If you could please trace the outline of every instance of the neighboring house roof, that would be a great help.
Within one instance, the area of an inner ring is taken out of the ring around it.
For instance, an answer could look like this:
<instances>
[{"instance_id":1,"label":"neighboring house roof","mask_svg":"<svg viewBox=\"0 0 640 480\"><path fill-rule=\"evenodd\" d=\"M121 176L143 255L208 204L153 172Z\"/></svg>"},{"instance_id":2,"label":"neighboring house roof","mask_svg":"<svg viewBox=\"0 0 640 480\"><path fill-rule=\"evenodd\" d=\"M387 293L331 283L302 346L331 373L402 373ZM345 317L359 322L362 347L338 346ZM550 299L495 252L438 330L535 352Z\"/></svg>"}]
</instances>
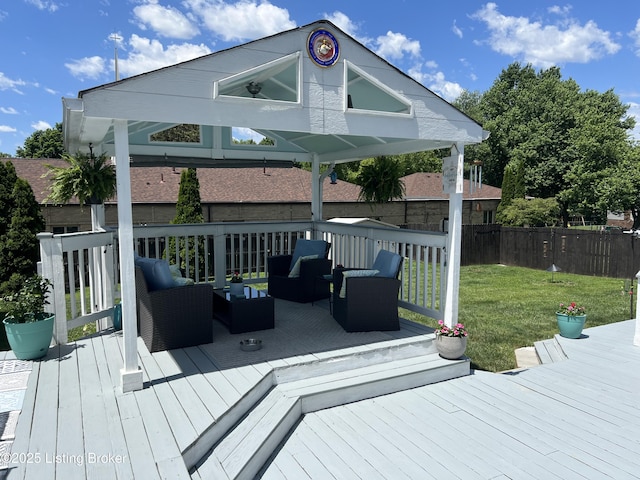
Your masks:
<instances>
[{"instance_id":1,"label":"neighboring house roof","mask_svg":"<svg viewBox=\"0 0 640 480\"><path fill-rule=\"evenodd\" d=\"M202 203L290 203L311 201L311 172L297 168L268 168L197 168ZM181 168L163 167L130 167L132 203L176 203L179 189ZM44 203L49 191L50 177L42 178L48 171L45 165L65 166L66 162L59 159L18 159L11 159L19 177L23 178L29 182L39 203ZM357 202L360 190L359 186L339 180L333 185L328 178L324 180L323 202ZM106 203L115 203L115 199Z\"/></svg>"},{"instance_id":2,"label":"neighboring house roof","mask_svg":"<svg viewBox=\"0 0 640 480\"><path fill-rule=\"evenodd\" d=\"M197 168L202 203L291 203L311 201L311 172L297 168L268 168ZM131 167L132 203L176 203L178 195L181 168L163 167ZM49 191L50 177L42 178L48 171L45 165L65 166L66 162L59 159L17 159L2 159L11 160L19 177L26 179L31 184L38 203L44 203ZM436 173L419 172L403 177L406 200L447 200L449 195L443 192L442 174ZM323 195L323 202L357 202L361 187L339 179L334 186L327 177L324 182ZM501 199L501 188L485 185L470 195L470 181L464 180L464 199ZM115 199L106 203L115 203Z\"/></svg>"},{"instance_id":3,"label":"neighboring house roof","mask_svg":"<svg viewBox=\"0 0 640 480\"><path fill-rule=\"evenodd\" d=\"M405 185L405 200L444 200L449 198L448 194L444 193L443 188L442 173L437 173L419 172L403 177L402 179ZM483 199L487 200L494 199L501 200L501 189L493 186L483 184L481 188L470 193L471 184L469 180L464 180L463 189L463 198L467 200L473 199L478 200Z\"/></svg>"}]
</instances>

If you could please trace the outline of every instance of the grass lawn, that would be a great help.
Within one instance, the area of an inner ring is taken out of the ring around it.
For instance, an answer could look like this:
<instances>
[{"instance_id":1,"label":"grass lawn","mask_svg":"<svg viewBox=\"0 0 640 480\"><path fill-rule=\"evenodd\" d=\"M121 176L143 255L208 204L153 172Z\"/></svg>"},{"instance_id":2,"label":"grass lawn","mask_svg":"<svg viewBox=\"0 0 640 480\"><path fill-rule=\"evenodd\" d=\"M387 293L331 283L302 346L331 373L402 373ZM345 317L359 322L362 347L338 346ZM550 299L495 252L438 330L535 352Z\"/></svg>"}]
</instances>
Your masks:
<instances>
[{"instance_id":1,"label":"grass lawn","mask_svg":"<svg viewBox=\"0 0 640 480\"><path fill-rule=\"evenodd\" d=\"M473 368L496 372L516 368L515 349L525 346L532 346L535 341L552 338L558 331L554 312L560 303L569 303L573 301L588 308L586 328L631 319L631 297L624 290L625 280L600 277L594 277L556 272L552 278L549 272L518 267L509 267L497 265L462 266L460 280L459 321L465 325L470 333L466 355L470 357ZM69 336L71 342L95 331L94 323L71 330ZM402 309L401 316L435 327L437 321L409 311ZM8 349L4 335L4 327L0 335L0 349ZM266 284L259 284L256 288L266 288Z\"/></svg>"},{"instance_id":2,"label":"grass lawn","mask_svg":"<svg viewBox=\"0 0 640 480\"><path fill-rule=\"evenodd\" d=\"M516 368L515 349L525 346L532 346L535 341L552 338L558 331L555 315L559 303L575 302L587 308L586 328L630 319L631 298L629 294L624 292L625 280L600 277L594 277L556 272L552 280L549 272L518 267L509 267L497 265L462 266L460 278L459 320L470 331L466 354L471 359L473 368L496 372ZM402 316L435 327L436 321L403 309Z\"/></svg>"}]
</instances>

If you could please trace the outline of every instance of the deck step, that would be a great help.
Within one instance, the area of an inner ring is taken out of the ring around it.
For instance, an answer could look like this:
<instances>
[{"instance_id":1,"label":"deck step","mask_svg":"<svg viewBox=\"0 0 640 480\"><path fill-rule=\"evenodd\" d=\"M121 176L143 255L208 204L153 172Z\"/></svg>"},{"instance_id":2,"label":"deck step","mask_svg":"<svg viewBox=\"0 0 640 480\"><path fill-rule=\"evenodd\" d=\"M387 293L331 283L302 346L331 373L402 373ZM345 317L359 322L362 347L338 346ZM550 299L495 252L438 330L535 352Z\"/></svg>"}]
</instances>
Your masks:
<instances>
[{"instance_id":1,"label":"deck step","mask_svg":"<svg viewBox=\"0 0 640 480\"><path fill-rule=\"evenodd\" d=\"M534 345L535 349L541 364L546 364L559 362L567 359L567 356L555 337L551 339L535 342Z\"/></svg>"},{"instance_id":2,"label":"deck step","mask_svg":"<svg viewBox=\"0 0 640 480\"><path fill-rule=\"evenodd\" d=\"M350 347L329 352L324 355L320 353L315 354L312 359L302 359L295 363L276 367L270 373L241 399L211 425L190 445L181 453L189 471L225 436L229 433L240 420L248 414L269 391L277 385L304 379L308 379L377 364L385 364L391 361L423 356L435 352L432 333L401 339L397 339L364 346Z\"/></svg>"},{"instance_id":3,"label":"deck step","mask_svg":"<svg viewBox=\"0 0 640 480\"><path fill-rule=\"evenodd\" d=\"M247 479L254 478L279 444L283 441L304 414L327 408L463 376L470 373L469 359L453 361L443 359L433 352L427 355L405 358L288 382L280 383L216 446L211 453L197 468L196 474L202 477L207 471L224 472L227 479Z\"/></svg>"}]
</instances>

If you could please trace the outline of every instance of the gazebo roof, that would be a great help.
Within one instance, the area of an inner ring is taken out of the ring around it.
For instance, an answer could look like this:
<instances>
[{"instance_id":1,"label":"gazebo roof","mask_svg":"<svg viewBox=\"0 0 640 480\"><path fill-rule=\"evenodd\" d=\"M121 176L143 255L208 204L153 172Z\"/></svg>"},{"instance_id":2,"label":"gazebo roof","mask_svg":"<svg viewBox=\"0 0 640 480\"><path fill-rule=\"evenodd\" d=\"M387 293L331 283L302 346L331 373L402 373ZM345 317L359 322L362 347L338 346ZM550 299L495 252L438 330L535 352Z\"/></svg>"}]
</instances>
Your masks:
<instances>
[{"instance_id":1,"label":"gazebo roof","mask_svg":"<svg viewBox=\"0 0 640 480\"><path fill-rule=\"evenodd\" d=\"M345 162L386 154L399 154L481 142L486 135L480 125L327 21L320 21L175 65L79 92L78 98L63 98L65 146L69 152L86 151L90 142L98 152L114 155L113 119L128 120L129 148L132 165L164 165L201 167L261 165L268 161L275 167L279 162L310 161L314 156L320 163ZM195 141L178 143L157 140L153 135L180 124L199 124L199 134ZM249 128L272 140L275 145L250 145L235 143L232 137L234 128ZM249 84L259 85L259 91L249 92Z\"/></svg>"}]
</instances>

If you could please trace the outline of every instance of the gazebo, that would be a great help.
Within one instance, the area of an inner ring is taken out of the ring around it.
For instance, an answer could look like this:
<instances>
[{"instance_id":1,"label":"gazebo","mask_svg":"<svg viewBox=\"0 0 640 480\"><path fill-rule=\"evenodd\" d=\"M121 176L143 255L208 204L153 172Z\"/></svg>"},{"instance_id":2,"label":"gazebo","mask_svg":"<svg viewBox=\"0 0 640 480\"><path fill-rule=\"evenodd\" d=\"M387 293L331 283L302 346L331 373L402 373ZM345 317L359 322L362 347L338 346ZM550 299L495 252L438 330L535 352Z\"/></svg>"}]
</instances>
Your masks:
<instances>
[{"instance_id":1,"label":"gazebo","mask_svg":"<svg viewBox=\"0 0 640 480\"><path fill-rule=\"evenodd\" d=\"M322 222L322 182L337 164L378 156L450 148L452 153L444 163L445 190L450 193L449 228L447 243L448 262L444 316L447 324L456 323L459 269L464 145L480 143L488 135L477 123L416 81L381 58L328 21L319 21L182 63L79 92L78 98L63 98L63 128L66 149L70 152L93 150L114 156L117 170L119 258L122 290L124 345L123 391L142 388L142 375L137 363L133 231L129 166L136 165L212 168L223 166L288 166L296 162L309 162L312 166L312 221ZM188 142L165 141L162 132L182 124L197 125L198 138ZM233 128L249 128L272 140L272 145L249 145L233 142Z\"/></svg>"}]
</instances>

